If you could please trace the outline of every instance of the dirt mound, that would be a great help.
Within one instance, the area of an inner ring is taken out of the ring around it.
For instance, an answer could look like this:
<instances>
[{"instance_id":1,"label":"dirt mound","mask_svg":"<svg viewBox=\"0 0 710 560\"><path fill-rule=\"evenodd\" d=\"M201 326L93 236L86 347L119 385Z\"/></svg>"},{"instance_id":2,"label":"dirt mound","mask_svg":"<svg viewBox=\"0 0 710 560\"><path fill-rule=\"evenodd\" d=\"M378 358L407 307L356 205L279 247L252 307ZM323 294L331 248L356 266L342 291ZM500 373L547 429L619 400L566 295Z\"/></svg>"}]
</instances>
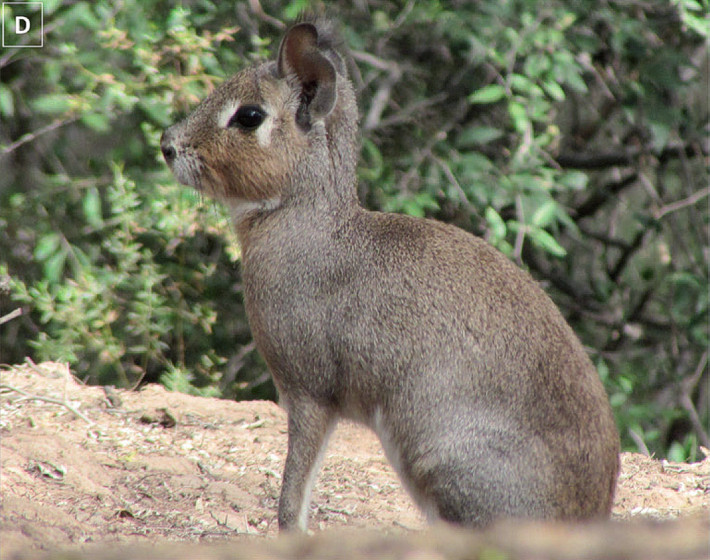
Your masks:
<instances>
[{"instance_id":1,"label":"dirt mound","mask_svg":"<svg viewBox=\"0 0 710 560\"><path fill-rule=\"evenodd\" d=\"M23 552L78 547L86 551L112 543L205 542L233 540L239 535L276 535L276 509L286 445L285 413L270 402L231 402L172 393L152 384L139 392L113 391L80 385L63 364L47 363L36 365L30 363L1 372L0 393L1 527L2 559ZM387 462L374 435L359 426L343 423L333 436L313 495L310 528L320 530L339 527L366 528L398 536L426 526ZM667 463L635 454L624 454L613 516L617 519L706 517L710 509L710 459L694 464Z\"/></svg>"}]
</instances>

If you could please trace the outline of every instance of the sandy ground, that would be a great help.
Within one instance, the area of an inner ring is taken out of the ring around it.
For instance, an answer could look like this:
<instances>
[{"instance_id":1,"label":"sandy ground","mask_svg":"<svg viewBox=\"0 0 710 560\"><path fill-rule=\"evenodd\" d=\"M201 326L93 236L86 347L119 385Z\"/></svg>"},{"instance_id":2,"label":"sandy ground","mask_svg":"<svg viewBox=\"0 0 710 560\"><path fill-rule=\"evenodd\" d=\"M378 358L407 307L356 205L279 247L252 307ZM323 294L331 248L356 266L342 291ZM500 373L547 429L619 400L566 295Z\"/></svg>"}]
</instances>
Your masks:
<instances>
[{"instance_id":1,"label":"sandy ground","mask_svg":"<svg viewBox=\"0 0 710 560\"><path fill-rule=\"evenodd\" d=\"M235 402L188 396L151 385L138 392L106 392L103 388L80 385L63 364L49 363L34 365L30 363L0 371L0 521L0 558L32 558L34 554L63 549L89 551L118 544L193 543L229 542L249 536L273 536L277 534L276 509L286 445L285 413L271 402ZM333 436L312 499L310 529L316 533L343 527L376 531L378 535L421 535L426 525L387 462L375 437L363 427L342 423ZM665 525L707 533L710 508L710 458L695 464L670 463L624 452L613 514L613 520L675 519L688 520Z\"/></svg>"}]
</instances>

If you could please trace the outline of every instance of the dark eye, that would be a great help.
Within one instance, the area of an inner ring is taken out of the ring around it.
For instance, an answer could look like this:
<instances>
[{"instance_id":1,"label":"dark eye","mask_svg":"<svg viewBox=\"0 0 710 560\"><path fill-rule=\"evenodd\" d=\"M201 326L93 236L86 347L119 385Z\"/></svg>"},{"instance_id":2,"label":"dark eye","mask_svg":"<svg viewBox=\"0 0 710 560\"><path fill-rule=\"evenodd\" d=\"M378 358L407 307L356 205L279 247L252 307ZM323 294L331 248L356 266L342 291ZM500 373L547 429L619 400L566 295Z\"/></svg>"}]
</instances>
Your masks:
<instances>
[{"instance_id":1,"label":"dark eye","mask_svg":"<svg viewBox=\"0 0 710 560\"><path fill-rule=\"evenodd\" d=\"M258 106L252 105L246 105L239 108L231 118L227 124L228 127L238 127L244 130L254 130L263 122L266 116L265 111Z\"/></svg>"}]
</instances>

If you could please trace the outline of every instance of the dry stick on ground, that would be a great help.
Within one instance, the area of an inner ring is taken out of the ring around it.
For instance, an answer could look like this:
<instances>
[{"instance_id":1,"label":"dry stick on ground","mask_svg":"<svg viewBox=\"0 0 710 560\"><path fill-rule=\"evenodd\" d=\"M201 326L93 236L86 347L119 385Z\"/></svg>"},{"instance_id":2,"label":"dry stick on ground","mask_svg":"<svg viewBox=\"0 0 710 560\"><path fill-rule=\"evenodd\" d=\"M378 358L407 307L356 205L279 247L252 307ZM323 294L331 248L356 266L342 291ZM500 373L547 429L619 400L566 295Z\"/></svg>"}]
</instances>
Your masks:
<instances>
[{"instance_id":1,"label":"dry stick on ground","mask_svg":"<svg viewBox=\"0 0 710 560\"><path fill-rule=\"evenodd\" d=\"M29 399L60 405L66 408L76 416L82 419L90 425L95 423L73 406L66 401L49 397L34 395L23 390L7 384L0 384L0 389L5 389L19 393Z\"/></svg>"}]
</instances>

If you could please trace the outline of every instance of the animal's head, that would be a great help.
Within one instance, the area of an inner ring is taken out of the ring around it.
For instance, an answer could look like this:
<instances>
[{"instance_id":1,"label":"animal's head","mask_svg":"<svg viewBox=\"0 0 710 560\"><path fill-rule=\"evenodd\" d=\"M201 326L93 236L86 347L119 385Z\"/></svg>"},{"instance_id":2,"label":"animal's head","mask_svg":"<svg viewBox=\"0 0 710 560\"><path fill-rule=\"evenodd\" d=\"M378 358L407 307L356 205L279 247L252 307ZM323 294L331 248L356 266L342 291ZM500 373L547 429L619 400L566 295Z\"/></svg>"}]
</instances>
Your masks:
<instances>
[{"instance_id":1,"label":"animal's head","mask_svg":"<svg viewBox=\"0 0 710 560\"><path fill-rule=\"evenodd\" d=\"M345 181L352 188L357 154L357 108L344 61L335 49L332 28L326 21L296 24L288 30L282 40L276 60L247 68L223 83L184 120L166 130L161 140L162 153L178 181L211 196L236 206L257 208L261 205L275 206L294 194L298 184L311 182L319 176L318 183Z\"/></svg>"}]
</instances>

